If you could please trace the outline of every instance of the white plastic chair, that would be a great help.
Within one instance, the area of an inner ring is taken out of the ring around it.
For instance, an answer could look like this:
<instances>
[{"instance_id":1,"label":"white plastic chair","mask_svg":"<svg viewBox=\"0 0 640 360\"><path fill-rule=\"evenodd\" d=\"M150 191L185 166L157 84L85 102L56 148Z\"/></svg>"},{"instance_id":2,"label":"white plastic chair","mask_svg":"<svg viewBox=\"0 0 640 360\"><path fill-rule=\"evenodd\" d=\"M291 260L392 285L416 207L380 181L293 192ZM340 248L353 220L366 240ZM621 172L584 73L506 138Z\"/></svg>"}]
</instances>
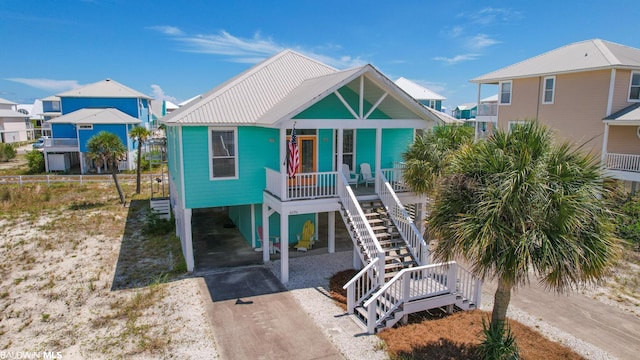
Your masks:
<instances>
[{"instance_id":1,"label":"white plastic chair","mask_svg":"<svg viewBox=\"0 0 640 360\"><path fill-rule=\"evenodd\" d=\"M349 184L355 184L357 188L359 180L359 175L352 171L350 169L348 164L342 164L342 171L345 176L347 179Z\"/></svg>"},{"instance_id":2,"label":"white plastic chair","mask_svg":"<svg viewBox=\"0 0 640 360\"><path fill-rule=\"evenodd\" d=\"M360 174L362 177L366 187L368 187L369 182L370 183L375 184L375 178L373 177L371 169L370 164L366 163L361 163L360 166Z\"/></svg>"}]
</instances>

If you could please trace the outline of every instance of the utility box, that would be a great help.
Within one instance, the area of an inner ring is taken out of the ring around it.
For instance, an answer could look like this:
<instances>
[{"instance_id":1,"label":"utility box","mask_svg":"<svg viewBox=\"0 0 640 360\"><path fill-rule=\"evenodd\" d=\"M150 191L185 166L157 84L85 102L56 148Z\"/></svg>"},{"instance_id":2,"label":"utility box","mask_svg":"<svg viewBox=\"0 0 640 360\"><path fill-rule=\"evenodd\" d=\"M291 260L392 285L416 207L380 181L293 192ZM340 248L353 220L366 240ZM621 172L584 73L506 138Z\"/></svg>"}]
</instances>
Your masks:
<instances>
[{"instance_id":1,"label":"utility box","mask_svg":"<svg viewBox=\"0 0 640 360\"><path fill-rule=\"evenodd\" d=\"M49 167L49 171L69 171L71 166L70 155L67 153L63 154L48 154Z\"/></svg>"}]
</instances>

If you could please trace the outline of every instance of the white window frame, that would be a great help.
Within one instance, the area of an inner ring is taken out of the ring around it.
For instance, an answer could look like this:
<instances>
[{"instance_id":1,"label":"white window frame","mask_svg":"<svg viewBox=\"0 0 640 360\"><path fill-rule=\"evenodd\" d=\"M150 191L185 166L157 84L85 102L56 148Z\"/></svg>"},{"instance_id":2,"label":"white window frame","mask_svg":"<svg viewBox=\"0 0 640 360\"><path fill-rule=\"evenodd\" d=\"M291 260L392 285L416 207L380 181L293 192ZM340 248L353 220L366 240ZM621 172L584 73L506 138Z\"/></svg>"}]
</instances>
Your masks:
<instances>
[{"instance_id":1,"label":"white window frame","mask_svg":"<svg viewBox=\"0 0 640 360\"><path fill-rule=\"evenodd\" d=\"M238 179L239 167L238 135L238 131L237 127L208 127L208 157L209 175L211 181L225 180L231 180ZM213 143L212 132L214 131L219 131L223 132L228 131L232 131L234 138L235 153L234 158L235 162L234 167L235 172L234 176L224 177L214 177L213 170L213 162L214 158L213 153Z\"/></svg>"},{"instance_id":2,"label":"white window frame","mask_svg":"<svg viewBox=\"0 0 640 360\"><path fill-rule=\"evenodd\" d=\"M513 82L514 81L511 80L507 81L503 81L499 82L499 94L498 104L501 105L511 105L512 101L513 93ZM502 97L503 93L502 88L503 84L505 84L508 83L510 84L509 98L509 102L502 102Z\"/></svg>"},{"instance_id":3,"label":"white window frame","mask_svg":"<svg viewBox=\"0 0 640 360\"><path fill-rule=\"evenodd\" d=\"M343 129L343 145L342 160L344 165L344 155L346 154L352 156L352 164L348 164L351 170L355 172L356 158L356 145L357 129ZM346 130L353 131L353 148L352 152L344 152L344 131ZM338 150L337 147L337 141L338 129L334 129L334 137L336 140L334 147L334 161L337 161Z\"/></svg>"},{"instance_id":4,"label":"white window frame","mask_svg":"<svg viewBox=\"0 0 640 360\"><path fill-rule=\"evenodd\" d=\"M523 125L527 123L529 121L519 120L512 120L508 121L508 132L511 132L513 127L516 125Z\"/></svg>"},{"instance_id":5,"label":"white window frame","mask_svg":"<svg viewBox=\"0 0 640 360\"><path fill-rule=\"evenodd\" d=\"M93 130L93 124L78 124L78 130Z\"/></svg>"},{"instance_id":6,"label":"white window frame","mask_svg":"<svg viewBox=\"0 0 640 360\"><path fill-rule=\"evenodd\" d=\"M52 101L52 105L51 103L52 109L54 111L60 111L60 101Z\"/></svg>"},{"instance_id":7,"label":"white window frame","mask_svg":"<svg viewBox=\"0 0 640 360\"><path fill-rule=\"evenodd\" d=\"M633 98L632 100L631 96L631 92L632 88L636 88L636 87L640 88L640 84L636 85L634 85L632 84L634 75L638 75L636 76L640 77L640 71L632 71L630 77L629 87L628 98L628 102L640 102L640 93L638 99Z\"/></svg>"},{"instance_id":8,"label":"white window frame","mask_svg":"<svg viewBox=\"0 0 640 360\"><path fill-rule=\"evenodd\" d=\"M546 76L548 77L544 77L543 82L542 104L553 104L554 102L556 86L556 77L554 76ZM550 89L547 89L547 80L552 78L553 82L551 90L551 99L550 101L546 101L546 97L547 91Z\"/></svg>"}]
</instances>

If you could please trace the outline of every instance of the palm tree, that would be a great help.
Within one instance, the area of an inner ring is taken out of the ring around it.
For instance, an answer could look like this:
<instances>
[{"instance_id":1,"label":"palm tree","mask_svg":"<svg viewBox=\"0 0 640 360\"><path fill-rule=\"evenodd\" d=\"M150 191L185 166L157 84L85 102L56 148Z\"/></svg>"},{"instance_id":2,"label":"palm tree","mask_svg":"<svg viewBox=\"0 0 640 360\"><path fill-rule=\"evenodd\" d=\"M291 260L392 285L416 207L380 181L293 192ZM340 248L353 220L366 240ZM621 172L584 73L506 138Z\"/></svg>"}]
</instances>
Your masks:
<instances>
[{"instance_id":1,"label":"palm tree","mask_svg":"<svg viewBox=\"0 0 640 360\"><path fill-rule=\"evenodd\" d=\"M439 260L446 261L461 257L470 264L473 273L483 279L495 279L497 283L490 327L504 324L512 290L529 282L530 269L545 287L561 292L600 278L617 257L618 241L613 234L612 215L602 203L603 187L603 175L598 162L595 158L566 143L554 144L550 130L532 121L515 127L510 133L498 131L487 140L465 145L449 158L449 168L435 189L435 199L428 222L433 235L439 239L433 255Z\"/></svg>"},{"instance_id":2,"label":"palm tree","mask_svg":"<svg viewBox=\"0 0 640 360\"><path fill-rule=\"evenodd\" d=\"M445 125L436 127L420 136L416 137L415 141L406 153L403 154L403 159L405 163L404 176L405 180L416 193L426 194L430 192L445 169L448 157L463 144L470 143L474 137L473 127L453 125Z\"/></svg>"},{"instance_id":3,"label":"palm tree","mask_svg":"<svg viewBox=\"0 0 640 360\"><path fill-rule=\"evenodd\" d=\"M111 169L112 176L122 204L125 204L125 198L117 178L117 159L126 154L127 150L119 137L112 133L104 131L103 130L89 139L87 143L88 154L90 158L107 164Z\"/></svg>"},{"instance_id":4,"label":"palm tree","mask_svg":"<svg viewBox=\"0 0 640 360\"><path fill-rule=\"evenodd\" d=\"M136 194L140 194L141 182L141 164L142 146L152 133L146 128L139 126L134 127L129 133L129 135L134 141L138 141L137 157L136 182Z\"/></svg>"}]
</instances>

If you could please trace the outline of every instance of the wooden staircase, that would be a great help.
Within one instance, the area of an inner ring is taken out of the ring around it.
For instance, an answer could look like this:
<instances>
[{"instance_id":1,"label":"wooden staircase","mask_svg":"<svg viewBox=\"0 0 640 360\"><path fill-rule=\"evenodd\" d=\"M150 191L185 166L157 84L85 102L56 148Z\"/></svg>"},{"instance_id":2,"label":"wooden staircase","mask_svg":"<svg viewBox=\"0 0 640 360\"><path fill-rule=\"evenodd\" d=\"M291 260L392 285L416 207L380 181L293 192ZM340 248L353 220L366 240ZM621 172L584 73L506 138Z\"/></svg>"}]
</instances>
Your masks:
<instances>
[{"instance_id":1,"label":"wooden staircase","mask_svg":"<svg viewBox=\"0 0 640 360\"><path fill-rule=\"evenodd\" d=\"M430 309L443 307L450 312L456 307L465 310L475 309L480 302L481 282L465 269L454 262L434 264L429 265L428 247L413 222L413 218L400 202L382 173L378 173L383 185L378 199L358 201L346 182L346 190L340 194L343 205L341 215L364 264L364 268L343 287L347 290L347 310L367 332L372 334L382 329L391 327L401 320L406 323L409 314Z\"/></svg>"}]
</instances>

